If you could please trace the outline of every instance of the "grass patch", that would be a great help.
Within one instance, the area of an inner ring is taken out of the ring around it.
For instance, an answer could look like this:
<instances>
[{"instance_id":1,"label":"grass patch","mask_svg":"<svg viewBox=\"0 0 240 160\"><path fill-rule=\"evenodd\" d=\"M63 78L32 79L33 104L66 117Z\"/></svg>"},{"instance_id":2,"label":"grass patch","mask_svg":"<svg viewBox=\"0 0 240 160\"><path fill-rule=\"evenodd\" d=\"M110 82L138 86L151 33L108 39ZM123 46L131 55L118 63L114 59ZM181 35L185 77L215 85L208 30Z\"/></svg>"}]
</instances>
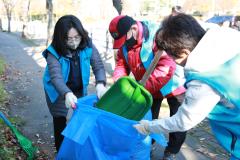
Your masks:
<instances>
[{"instance_id":1,"label":"grass patch","mask_svg":"<svg viewBox=\"0 0 240 160\"><path fill-rule=\"evenodd\" d=\"M5 90L4 91L4 87L1 81L0 82L0 105L4 104L4 102L5 102L7 98L7 94Z\"/></svg>"},{"instance_id":2,"label":"grass patch","mask_svg":"<svg viewBox=\"0 0 240 160\"><path fill-rule=\"evenodd\" d=\"M0 79L0 105L1 105L5 102L7 98L7 94L4 88L2 81ZM2 57L0 57L0 77L4 74L5 70L5 63Z\"/></svg>"},{"instance_id":3,"label":"grass patch","mask_svg":"<svg viewBox=\"0 0 240 160\"><path fill-rule=\"evenodd\" d=\"M12 160L16 159L17 156L16 153L21 152L22 152L19 146L17 145L16 144L16 140L11 137L13 137L10 130L2 120L1 118L0 120L0 159L7 159ZM7 94L4 88L4 86L2 81L0 78L0 109L4 109L5 103L7 100ZM5 63L2 57L0 57L0 77L1 78L5 71Z\"/></svg>"},{"instance_id":4,"label":"grass patch","mask_svg":"<svg viewBox=\"0 0 240 160\"><path fill-rule=\"evenodd\" d=\"M14 36L20 40L24 43L29 46L39 46L35 43L34 42L32 39L28 38L23 38L21 37L21 33L17 32L10 32L12 33L7 33L13 35Z\"/></svg>"},{"instance_id":5,"label":"grass patch","mask_svg":"<svg viewBox=\"0 0 240 160\"><path fill-rule=\"evenodd\" d=\"M2 75L4 73L5 69L5 63L2 57L0 57L0 75Z\"/></svg>"},{"instance_id":6,"label":"grass patch","mask_svg":"<svg viewBox=\"0 0 240 160\"><path fill-rule=\"evenodd\" d=\"M26 45L31 46L39 46L35 43L34 42L34 41L30 39L27 39L21 38L22 42L24 42Z\"/></svg>"}]
</instances>

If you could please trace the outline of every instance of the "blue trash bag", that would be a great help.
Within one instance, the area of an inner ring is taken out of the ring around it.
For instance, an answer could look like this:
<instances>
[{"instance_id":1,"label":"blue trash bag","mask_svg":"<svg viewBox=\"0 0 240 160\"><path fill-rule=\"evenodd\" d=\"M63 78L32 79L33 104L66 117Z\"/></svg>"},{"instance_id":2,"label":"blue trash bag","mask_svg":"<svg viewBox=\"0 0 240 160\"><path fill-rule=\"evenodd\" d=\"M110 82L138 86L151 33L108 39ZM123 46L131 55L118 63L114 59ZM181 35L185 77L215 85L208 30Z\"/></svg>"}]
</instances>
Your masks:
<instances>
[{"instance_id":1,"label":"blue trash bag","mask_svg":"<svg viewBox=\"0 0 240 160\"><path fill-rule=\"evenodd\" d=\"M166 146L167 142L162 134L157 134L146 136L139 134L133 126L135 124L139 122L131 120L125 118L103 110L93 107L97 100L97 95L91 95L78 99L77 108L74 112L72 117L70 121L67 126L62 133L64 135L64 139L56 158L58 160L125 160L150 160L151 136L161 145ZM149 111L143 119L152 120L151 112Z\"/></svg>"}]
</instances>

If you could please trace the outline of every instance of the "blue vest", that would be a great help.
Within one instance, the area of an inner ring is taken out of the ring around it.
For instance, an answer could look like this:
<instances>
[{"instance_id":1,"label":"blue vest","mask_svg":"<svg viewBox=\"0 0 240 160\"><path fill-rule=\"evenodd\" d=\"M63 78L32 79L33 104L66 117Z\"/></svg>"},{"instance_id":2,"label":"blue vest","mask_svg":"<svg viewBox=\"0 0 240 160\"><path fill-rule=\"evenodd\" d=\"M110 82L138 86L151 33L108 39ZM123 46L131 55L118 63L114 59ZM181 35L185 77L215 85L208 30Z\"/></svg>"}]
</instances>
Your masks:
<instances>
[{"instance_id":1,"label":"blue vest","mask_svg":"<svg viewBox=\"0 0 240 160\"><path fill-rule=\"evenodd\" d=\"M154 58L154 54L152 49L153 43L154 38L156 33L160 26L154 23L149 23L151 22L144 21L143 23L146 25L149 30L149 38L143 40L142 47L140 53L140 58L143 65L146 70L147 70L151 63ZM186 81L184 77L184 71L177 65L176 64L176 69L174 74L171 78L160 90L161 94L164 96L166 96L171 93L179 87L184 85L185 81ZM128 63L128 54L126 46L125 45L122 47L123 53L123 54L127 63Z\"/></svg>"},{"instance_id":2,"label":"blue vest","mask_svg":"<svg viewBox=\"0 0 240 160\"><path fill-rule=\"evenodd\" d=\"M83 94L84 96L87 95L87 87L89 83L90 73L90 61L92 53L92 48L90 48L86 47L84 50L80 51L79 55L80 61L80 70L82 77L83 90ZM59 95L59 94L51 82L50 74L49 72L48 65L47 65L43 76L43 80L44 88L52 103L54 103L58 97ZM61 56L56 52L54 48L50 45L47 49L52 55L56 57L61 65L62 75L65 83L67 83L70 70L70 62L68 58ZM42 53L45 58L46 58L46 50Z\"/></svg>"},{"instance_id":3,"label":"blue vest","mask_svg":"<svg viewBox=\"0 0 240 160\"><path fill-rule=\"evenodd\" d=\"M194 80L199 80L209 85L210 86L226 98L229 102L235 106L234 108L227 108L224 103L219 102L214 108L211 112L208 117L210 119L210 123L213 131L216 137L222 146L228 151L232 154L232 158L234 159L234 157L240 159L240 54L237 54L236 56L219 67L211 71L203 73L190 72L186 73L187 82Z\"/></svg>"}]
</instances>

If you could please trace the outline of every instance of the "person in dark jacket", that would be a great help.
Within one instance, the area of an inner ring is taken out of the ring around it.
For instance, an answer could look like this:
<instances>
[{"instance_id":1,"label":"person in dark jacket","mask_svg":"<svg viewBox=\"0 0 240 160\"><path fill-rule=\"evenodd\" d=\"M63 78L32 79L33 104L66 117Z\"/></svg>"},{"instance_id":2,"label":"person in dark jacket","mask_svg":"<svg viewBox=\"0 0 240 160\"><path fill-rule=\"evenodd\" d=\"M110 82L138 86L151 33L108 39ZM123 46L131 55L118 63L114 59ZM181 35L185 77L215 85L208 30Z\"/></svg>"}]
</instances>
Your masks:
<instances>
[{"instance_id":1,"label":"person in dark jacket","mask_svg":"<svg viewBox=\"0 0 240 160\"><path fill-rule=\"evenodd\" d=\"M106 83L106 76L104 66L97 49L89 37L87 31L83 28L82 24L78 18L72 15L65 15L58 20L55 26L52 43L43 53L43 55L47 61L47 65L43 77L43 81L47 104L50 112L53 117L54 133L56 150L58 151L63 140L63 136L61 134L66 125L66 118L68 110L76 107L75 103L77 103L77 98L87 95L87 87L89 83L90 73L90 67L91 65L94 75L95 75L97 96L100 98L106 91L105 85Z\"/></svg>"}]
</instances>

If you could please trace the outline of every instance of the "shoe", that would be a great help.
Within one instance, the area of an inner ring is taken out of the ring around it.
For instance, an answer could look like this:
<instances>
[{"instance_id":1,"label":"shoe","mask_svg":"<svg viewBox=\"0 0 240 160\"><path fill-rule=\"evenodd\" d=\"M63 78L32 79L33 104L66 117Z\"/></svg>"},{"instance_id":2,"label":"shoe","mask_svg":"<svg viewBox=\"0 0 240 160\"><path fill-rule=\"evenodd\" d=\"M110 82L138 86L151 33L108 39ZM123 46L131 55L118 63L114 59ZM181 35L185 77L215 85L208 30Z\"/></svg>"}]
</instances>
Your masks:
<instances>
[{"instance_id":1,"label":"shoe","mask_svg":"<svg viewBox=\"0 0 240 160\"><path fill-rule=\"evenodd\" d=\"M171 153L168 151L164 151L164 155L162 160L176 160L176 155L177 154Z\"/></svg>"}]
</instances>

